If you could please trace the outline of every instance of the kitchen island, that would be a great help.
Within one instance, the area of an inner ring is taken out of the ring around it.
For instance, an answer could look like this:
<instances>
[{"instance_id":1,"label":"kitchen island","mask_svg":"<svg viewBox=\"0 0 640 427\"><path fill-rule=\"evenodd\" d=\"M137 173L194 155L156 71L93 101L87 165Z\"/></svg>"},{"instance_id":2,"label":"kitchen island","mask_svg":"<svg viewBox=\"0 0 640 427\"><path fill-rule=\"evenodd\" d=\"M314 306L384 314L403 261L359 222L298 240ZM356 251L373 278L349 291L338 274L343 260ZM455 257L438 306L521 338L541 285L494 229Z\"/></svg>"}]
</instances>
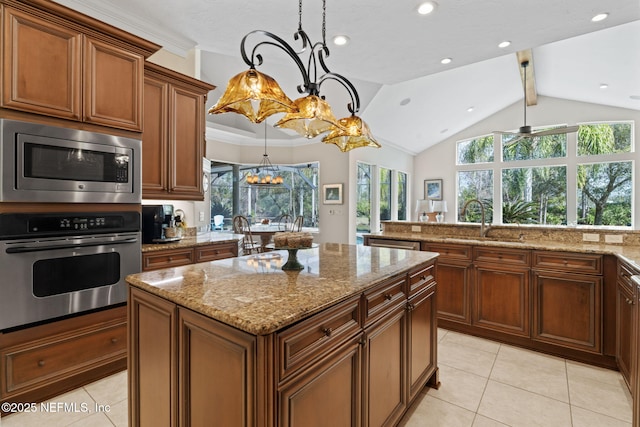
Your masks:
<instances>
[{"instance_id":1,"label":"kitchen island","mask_svg":"<svg viewBox=\"0 0 640 427\"><path fill-rule=\"evenodd\" d=\"M437 371L435 306L436 284L436 253L326 243L298 253L298 259L306 268L301 271L282 271L280 267L286 261L287 251L279 251L129 275L129 425L204 425L214 421L219 425L283 426L294 425L395 425L425 384L438 385Z\"/></svg>"}]
</instances>

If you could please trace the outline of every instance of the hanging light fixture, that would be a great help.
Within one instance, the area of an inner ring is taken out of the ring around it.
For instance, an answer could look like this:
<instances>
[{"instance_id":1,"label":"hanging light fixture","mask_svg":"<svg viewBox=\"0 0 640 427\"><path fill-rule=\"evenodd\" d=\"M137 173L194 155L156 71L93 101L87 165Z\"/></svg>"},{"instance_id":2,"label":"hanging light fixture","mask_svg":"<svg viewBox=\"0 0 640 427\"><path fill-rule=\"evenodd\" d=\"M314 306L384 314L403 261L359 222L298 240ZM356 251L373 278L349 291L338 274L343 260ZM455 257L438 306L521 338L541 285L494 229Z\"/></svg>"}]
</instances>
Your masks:
<instances>
[{"instance_id":1,"label":"hanging light fixture","mask_svg":"<svg viewBox=\"0 0 640 427\"><path fill-rule=\"evenodd\" d=\"M274 113L286 113L284 117L275 124L276 127L289 128L308 138L329 132L322 142L336 144L343 152L357 147L380 147L373 137L366 123L356 115L361 107L358 94L351 82L341 75L331 72L326 65L325 60L329 55L329 49L326 43L326 0L323 0L322 25L322 41L313 43L302 27L302 0L299 0L299 25L293 39L302 41L302 50L297 52L279 36L262 30L254 30L244 36L241 42L241 56L250 69L231 78L225 92L216 104L209 110L209 114L232 112L244 115L251 121L258 123ZM292 101L288 98L274 79L257 71L256 66L263 64L263 56L256 51L263 45L275 46L281 49L294 61L302 75L303 83L297 86L297 92L308 95ZM321 85L328 80L334 80L341 84L348 92L351 100L347 107L352 116L337 120L331 110L330 106L320 94ZM267 39L255 44L249 57L246 48L247 38L258 35ZM299 55L308 49L309 55L306 68Z\"/></svg>"},{"instance_id":2,"label":"hanging light fixture","mask_svg":"<svg viewBox=\"0 0 640 427\"><path fill-rule=\"evenodd\" d=\"M279 185L283 183L283 179L278 168L273 166L267 153L267 129L265 121L264 142L265 149L261 163L256 167L255 174L248 173L246 177L246 182L251 185L260 186L268 186Z\"/></svg>"}]
</instances>

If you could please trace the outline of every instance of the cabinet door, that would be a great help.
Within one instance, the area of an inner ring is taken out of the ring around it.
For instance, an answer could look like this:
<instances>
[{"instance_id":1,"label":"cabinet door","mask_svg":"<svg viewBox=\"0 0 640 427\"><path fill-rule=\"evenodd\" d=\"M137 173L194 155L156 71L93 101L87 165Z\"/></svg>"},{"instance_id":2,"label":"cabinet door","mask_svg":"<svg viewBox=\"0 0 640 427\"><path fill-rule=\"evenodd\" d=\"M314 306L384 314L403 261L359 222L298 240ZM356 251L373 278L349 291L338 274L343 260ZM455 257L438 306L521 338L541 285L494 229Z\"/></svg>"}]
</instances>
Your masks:
<instances>
[{"instance_id":1,"label":"cabinet door","mask_svg":"<svg viewBox=\"0 0 640 427\"><path fill-rule=\"evenodd\" d=\"M534 271L533 300L533 339L600 354L601 348L601 306L602 278L598 276L583 275L538 271Z\"/></svg>"},{"instance_id":2,"label":"cabinet door","mask_svg":"<svg viewBox=\"0 0 640 427\"><path fill-rule=\"evenodd\" d=\"M358 335L329 354L317 363L281 386L278 392L278 412L276 425L286 427L304 426L309 427L340 426L361 426L361 359L361 345L359 341L362 335Z\"/></svg>"},{"instance_id":3,"label":"cabinet door","mask_svg":"<svg viewBox=\"0 0 640 427\"><path fill-rule=\"evenodd\" d=\"M162 197L168 192L168 135L167 131L168 109L168 83L147 75L144 86L144 125L142 137L142 190L144 198Z\"/></svg>"},{"instance_id":4,"label":"cabinet door","mask_svg":"<svg viewBox=\"0 0 640 427\"><path fill-rule=\"evenodd\" d=\"M448 263L444 261L438 263L437 270L438 292L438 318L449 320L471 325L471 306L470 302L472 271L472 264L462 264Z\"/></svg>"},{"instance_id":5,"label":"cabinet door","mask_svg":"<svg viewBox=\"0 0 640 427\"><path fill-rule=\"evenodd\" d=\"M363 380L364 414L363 425L374 427L380 426L395 425L405 410L407 403L406 370L405 366L406 356L406 310L403 306L369 328L365 329L366 342L364 350L364 376Z\"/></svg>"},{"instance_id":6,"label":"cabinet door","mask_svg":"<svg viewBox=\"0 0 640 427\"><path fill-rule=\"evenodd\" d=\"M129 426L178 426L178 417L177 390L178 386L177 373L176 324L177 320L176 305L163 299L134 288L129 289L129 357L128 361L129 377Z\"/></svg>"},{"instance_id":7,"label":"cabinet door","mask_svg":"<svg viewBox=\"0 0 640 427\"><path fill-rule=\"evenodd\" d=\"M202 163L204 139L203 121L204 117L204 96L178 87L171 87L170 91L169 162L170 197L179 197L184 200L203 200L202 181Z\"/></svg>"},{"instance_id":8,"label":"cabinet door","mask_svg":"<svg viewBox=\"0 0 640 427\"><path fill-rule=\"evenodd\" d=\"M81 98L82 36L76 31L56 24L51 21L28 15L22 12L6 7L4 11L3 72L3 87L2 106L34 113L76 120L81 120Z\"/></svg>"},{"instance_id":9,"label":"cabinet door","mask_svg":"<svg viewBox=\"0 0 640 427\"><path fill-rule=\"evenodd\" d=\"M434 372L437 366L437 324L435 316L436 298L436 288L435 284L409 300L407 347L408 362L409 402L420 392Z\"/></svg>"},{"instance_id":10,"label":"cabinet door","mask_svg":"<svg viewBox=\"0 0 640 427\"><path fill-rule=\"evenodd\" d=\"M84 120L95 124L137 131L142 130L144 58L142 56L88 37L85 37Z\"/></svg>"},{"instance_id":11,"label":"cabinet door","mask_svg":"<svg viewBox=\"0 0 640 427\"><path fill-rule=\"evenodd\" d=\"M618 282L616 294L616 361L619 369L629 387L633 387L631 376L632 370L632 357L633 329L633 311L635 302L633 292L623 283Z\"/></svg>"},{"instance_id":12,"label":"cabinet door","mask_svg":"<svg viewBox=\"0 0 640 427\"><path fill-rule=\"evenodd\" d=\"M215 419L215 425L226 426L256 426L255 412L256 378L256 341L255 337L186 309L180 308L179 313L179 350L180 370L179 377L180 425L189 426L199 426L212 425Z\"/></svg>"},{"instance_id":13,"label":"cabinet door","mask_svg":"<svg viewBox=\"0 0 640 427\"><path fill-rule=\"evenodd\" d=\"M475 270L475 303L473 317L473 322L476 326L522 336L530 336L530 322L529 269L502 269L495 265L486 266L478 265Z\"/></svg>"}]
</instances>

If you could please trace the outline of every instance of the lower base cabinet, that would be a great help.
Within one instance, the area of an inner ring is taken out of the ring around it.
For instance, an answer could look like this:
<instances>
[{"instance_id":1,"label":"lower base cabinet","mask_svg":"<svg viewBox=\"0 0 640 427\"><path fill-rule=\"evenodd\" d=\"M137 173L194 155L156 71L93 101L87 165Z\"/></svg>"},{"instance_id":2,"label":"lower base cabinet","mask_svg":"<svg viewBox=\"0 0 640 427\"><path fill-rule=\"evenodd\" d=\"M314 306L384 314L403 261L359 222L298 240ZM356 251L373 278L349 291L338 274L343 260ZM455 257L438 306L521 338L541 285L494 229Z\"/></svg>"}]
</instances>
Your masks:
<instances>
[{"instance_id":1,"label":"lower base cabinet","mask_svg":"<svg viewBox=\"0 0 640 427\"><path fill-rule=\"evenodd\" d=\"M92 313L81 315L12 332L0 334L0 402L39 402L126 369L127 345L126 307L121 305Z\"/></svg>"},{"instance_id":2,"label":"lower base cabinet","mask_svg":"<svg viewBox=\"0 0 640 427\"><path fill-rule=\"evenodd\" d=\"M427 383L437 385L435 297L435 262L389 280L362 295L351 298L273 334L257 336L246 333L134 287L129 289L129 397L129 425L155 426L210 425L213 419L218 426L375 426L396 425L414 398Z\"/></svg>"}]
</instances>

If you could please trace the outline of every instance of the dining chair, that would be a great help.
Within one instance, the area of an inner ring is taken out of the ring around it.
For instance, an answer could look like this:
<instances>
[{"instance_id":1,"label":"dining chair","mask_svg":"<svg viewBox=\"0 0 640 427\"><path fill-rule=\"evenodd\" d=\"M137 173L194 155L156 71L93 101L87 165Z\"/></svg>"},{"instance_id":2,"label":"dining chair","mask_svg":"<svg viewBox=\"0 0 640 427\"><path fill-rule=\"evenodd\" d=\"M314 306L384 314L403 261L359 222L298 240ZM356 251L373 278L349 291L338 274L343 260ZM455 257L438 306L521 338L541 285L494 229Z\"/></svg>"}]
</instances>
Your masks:
<instances>
[{"instance_id":1,"label":"dining chair","mask_svg":"<svg viewBox=\"0 0 640 427\"><path fill-rule=\"evenodd\" d=\"M224 215L216 215L213 217L214 221L214 230L222 230L223 228L224 219Z\"/></svg>"},{"instance_id":2,"label":"dining chair","mask_svg":"<svg viewBox=\"0 0 640 427\"><path fill-rule=\"evenodd\" d=\"M302 215L298 215L292 225L291 230L291 231L296 232L300 232L302 229L304 218Z\"/></svg>"},{"instance_id":3,"label":"dining chair","mask_svg":"<svg viewBox=\"0 0 640 427\"><path fill-rule=\"evenodd\" d=\"M258 253L262 252L262 247L260 243L253 238L250 228L249 222L247 218L241 215L237 215L233 217L233 225L234 233L243 234L242 242L241 243L243 255L251 254L255 252Z\"/></svg>"},{"instance_id":4,"label":"dining chair","mask_svg":"<svg viewBox=\"0 0 640 427\"><path fill-rule=\"evenodd\" d=\"M291 227L293 221L291 215L287 214L283 214L278 217L277 216L276 222L278 226L279 231L289 231Z\"/></svg>"}]
</instances>

